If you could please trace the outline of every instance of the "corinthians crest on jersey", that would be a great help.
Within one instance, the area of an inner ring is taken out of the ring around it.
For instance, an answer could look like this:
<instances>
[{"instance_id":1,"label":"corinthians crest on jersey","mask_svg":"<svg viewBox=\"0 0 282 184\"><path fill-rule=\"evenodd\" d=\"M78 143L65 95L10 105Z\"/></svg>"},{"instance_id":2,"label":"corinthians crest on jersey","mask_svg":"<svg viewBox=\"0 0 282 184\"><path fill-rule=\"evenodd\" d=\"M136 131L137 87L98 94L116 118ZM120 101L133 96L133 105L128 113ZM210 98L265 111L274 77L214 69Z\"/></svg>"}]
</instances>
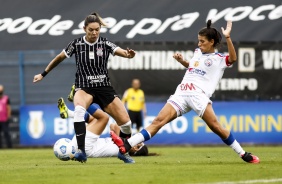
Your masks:
<instances>
[{"instance_id":1,"label":"corinthians crest on jersey","mask_svg":"<svg viewBox=\"0 0 282 184\"><path fill-rule=\"evenodd\" d=\"M99 47L96 49L96 52L97 56L103 57L103 48Z\"/></svg>"}]
</instances>

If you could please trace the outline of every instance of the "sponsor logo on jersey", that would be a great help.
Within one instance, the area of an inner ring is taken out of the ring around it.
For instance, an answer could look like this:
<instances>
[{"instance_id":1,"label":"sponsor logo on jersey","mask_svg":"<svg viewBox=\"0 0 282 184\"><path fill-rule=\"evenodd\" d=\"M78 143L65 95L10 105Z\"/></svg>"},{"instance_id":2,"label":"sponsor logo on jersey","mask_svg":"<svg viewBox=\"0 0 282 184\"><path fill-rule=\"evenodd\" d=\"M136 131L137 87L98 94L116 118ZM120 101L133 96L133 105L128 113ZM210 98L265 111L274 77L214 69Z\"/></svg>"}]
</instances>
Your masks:
<instances>
[{"instance_id":1,"label":"sponsor logo on jersey","mask_svg":"<svg viewBox=\"0 0 282 184\"><path fill-rule=\"evenodd\" d=\"M101 79L106 78L106 75L95 75L93 76L87 76L87 79L90 80Z\"/></svg>"},{"instance_id":2,"label":"sponsor logo on jersey","mask_svg":"<svg viewBox=\"0 0 282 184\"><path fill-rule=\"evenodd\" d=\"M74 48L71 44L67 49L66 51L67 55L71 55L74 49Z\"/></svg>"},{"instance_id":3,"label":"sponsor logo on jersey","mask_svg":"<svg viewBox=\"0 0 282 184\"><path fill-rule=\"evenodd\" d=\"M91 80L90 82L91 84L95 83L104 82L104 79L97 79L95 80Z\"/></svg>"},{"instance_id":4,"label":"sponsor logo on jersey","mask_svg":"<svg viewBox=\"0 0 282 184\"><path fill-rule=\"evenodd\" d=\"M182 91L191 90L196 90L195 85L194 87L193 83L189 83L191 84L187 83L183 84L183 82L180 86L180 88Z\"/></svg>"},{"instance_id":5,"label":"sponsor logo on jersey","mask_svg":"<svg viewBox=\"0 0 282 184\"><path fill-rule=\"evenodd\" d=\"M113 43L109 41L106 41L106 45L110 46L108 47L116 48L117 46Z\"/></svg>"},{"instance_id":6,"label":"sponsor logo on jersey","mask_svg":"<svg viewBox=\"0 0 282 184\"><path fill-rule=\"evenodd\" d=\"M104 82L104 81L106 77L106 75L97 75L95 76L87 76L87 78L91 84L100 82Z\"/></svg>"},{"instance_id":7,"label":"sponsor logo on jersey","mask_svg":"<svg viewBox=\"0 0 282 184\"><path fill-rule=\"evenodd\" d=\"M189 68L188 71L190 74L198 74L203 76L207 73L206 72L200 69L193 68Z\"/></svg>"}]
</instances>

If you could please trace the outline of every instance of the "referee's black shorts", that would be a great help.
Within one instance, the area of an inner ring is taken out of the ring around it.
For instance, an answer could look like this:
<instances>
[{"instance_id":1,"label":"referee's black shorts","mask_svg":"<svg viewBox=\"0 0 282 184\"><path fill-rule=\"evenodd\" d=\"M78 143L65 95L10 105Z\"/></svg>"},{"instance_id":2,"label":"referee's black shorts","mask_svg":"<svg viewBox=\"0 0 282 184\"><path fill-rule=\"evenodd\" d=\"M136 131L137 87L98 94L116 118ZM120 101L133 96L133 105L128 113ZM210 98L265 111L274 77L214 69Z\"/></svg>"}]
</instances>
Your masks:
<instances>
[{"instance_id":1,"label":"referee's black shorts","mask_svg":"<svg viewBox=\"0 0 282 184\"><path fill-rule=\"evenodd\" d=\"M81 90L82 90L89 94L93 96L93 103L95 103L97 104L103 109L114 100L115 97L119 97L118 96L112 86L104 86L100 87L84 88L81 88Z\"/></svg>"},{"instance_id":2,"label":"referee's black shorts","mask_svg":"<svg viewBox=\"0 0 282 184\"><path fill-rule=\"evenodd\" d=\"M134 111L128 110L128 112L130 119L133 125L134 123L136 124L136 128L139 129L141 126L142 128L143 120L142 115L142 111Z\"/></svg>"}]
</instances>

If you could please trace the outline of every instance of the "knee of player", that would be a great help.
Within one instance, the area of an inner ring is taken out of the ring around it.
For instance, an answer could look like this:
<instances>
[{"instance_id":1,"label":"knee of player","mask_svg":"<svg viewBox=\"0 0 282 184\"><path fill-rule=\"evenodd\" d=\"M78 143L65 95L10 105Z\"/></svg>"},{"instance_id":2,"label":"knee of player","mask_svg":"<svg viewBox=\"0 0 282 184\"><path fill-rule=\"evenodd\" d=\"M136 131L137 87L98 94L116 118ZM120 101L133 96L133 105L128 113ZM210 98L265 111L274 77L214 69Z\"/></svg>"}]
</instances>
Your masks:
<instances>
[{"instance_id":1,"label":"knee of player","mask_svg":"<svg viewBox=\"0 0 282 184\"><path fill-rule=\"evenodd\" d=\"M120 123L123 124L127 124L125 123L130 124L132 124L131 120L129 116L125 114L125 115L120 116L119 121L120 122L118 123L118 120L117 122L120 126L120 124L119 123Z\"/></svg>"},{"instance_id":2,"label":"knee of player","mask_svg":"<svg viewBox=\"0 0 282 184\"><path fill-rule=\"evenodd\" d=\"M92 116L95 118L101 120L99 119L103 120L101 119L105 120L109 120L109 117L107 113L106 115L106 113L99 109L98 108L95 112L95 114L94 112Z\"/></svg>"}]
</instances>

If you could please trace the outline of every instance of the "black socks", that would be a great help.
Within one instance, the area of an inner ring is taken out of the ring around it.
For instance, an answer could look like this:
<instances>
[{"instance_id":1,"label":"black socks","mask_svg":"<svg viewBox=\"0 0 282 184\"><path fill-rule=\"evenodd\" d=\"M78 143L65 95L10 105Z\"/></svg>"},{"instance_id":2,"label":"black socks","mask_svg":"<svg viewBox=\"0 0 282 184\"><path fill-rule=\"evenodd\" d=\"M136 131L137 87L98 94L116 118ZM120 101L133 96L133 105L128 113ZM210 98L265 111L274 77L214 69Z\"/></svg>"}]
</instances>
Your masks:
<instances>
[{"instance_id":1,"label":"black socks","mask_svg":"<svg viewBox=\"0 0 282 184\"><path fill-rule=\"evenodd\" d=\"M120 130L119 137L127 139L131 137L131 134L126 134L121 131Z\"/></svg>"},{"instance_id":2,"label":"black socks","mask_svg":"<svg viewBox=\"0 0 282 184\"><path fill-rule=\"evenodd\" d=\"M83 151L85 154L85 144L86 128L84 120L83 122L74 122L74 128L76 136L78 148L79 149Z\"/></svg>"}]
</instances>

